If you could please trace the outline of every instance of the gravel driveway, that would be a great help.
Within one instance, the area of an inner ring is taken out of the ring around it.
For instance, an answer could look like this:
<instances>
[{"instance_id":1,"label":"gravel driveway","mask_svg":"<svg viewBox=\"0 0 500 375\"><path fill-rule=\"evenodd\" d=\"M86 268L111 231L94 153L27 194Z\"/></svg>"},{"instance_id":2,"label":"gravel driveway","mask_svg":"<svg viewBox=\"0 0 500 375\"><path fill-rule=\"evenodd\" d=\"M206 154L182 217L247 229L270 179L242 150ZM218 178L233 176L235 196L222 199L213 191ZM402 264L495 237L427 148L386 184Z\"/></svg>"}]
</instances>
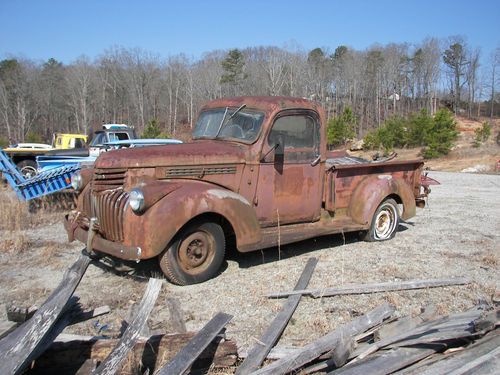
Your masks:
<instances>
[{"instance_id":1,"label":"gravel driveway","mask_svg":"<svg viewBox=\"0 0 500 375\"><path fill-rule=\"evenodd\" d=\"M328 332L340 324L386 301L395 304L399 315L417 314L422 306L434 304L440 313L460 312L481 300L489 301L500 291L500 176L439 172L431 172L430 176L440 181L441 185L433 187L426 209L418 209L416 217L401 225L399 232L393 240L381 243L360 242L354 234L324 237L260 252L230 255L221 276L202 284L180 287L165 283L149 322L151 330L170 331L169 312L165 305L167 297L175 297L180 301L188 330L199 330L216 312L222 311L235 316L227 328L227 335L235 339L242 349L252 346L280 308L283 300L269 300L264 296L271 292L292 290L308 258L317 257L319 261L310 283L311 288L335 287L347 284L464 276L473 280L470 285L421 290L335 297L319 299L303 298L279 344L287 346L304 344ZM40 304L58 283L65 268L75 260L77 252L83 247L80 243L67 244L62 224L58 221L25 231L32 244L32 249L17 255L0 248L0 318L4 317L6 304L15 301L19 305ZM144 279L114 274L107 269L91 266L76 291L84 306L111 305L113 313L100 319L100 324L108 324L108 334L112 335L117 333L132 304L140 299L145 286ZM70 328L73 333L96 334L94 322L89 322ZM157 275L161 272L154 262L143 262L142 267Z\"/></svg>"}]
</instances>

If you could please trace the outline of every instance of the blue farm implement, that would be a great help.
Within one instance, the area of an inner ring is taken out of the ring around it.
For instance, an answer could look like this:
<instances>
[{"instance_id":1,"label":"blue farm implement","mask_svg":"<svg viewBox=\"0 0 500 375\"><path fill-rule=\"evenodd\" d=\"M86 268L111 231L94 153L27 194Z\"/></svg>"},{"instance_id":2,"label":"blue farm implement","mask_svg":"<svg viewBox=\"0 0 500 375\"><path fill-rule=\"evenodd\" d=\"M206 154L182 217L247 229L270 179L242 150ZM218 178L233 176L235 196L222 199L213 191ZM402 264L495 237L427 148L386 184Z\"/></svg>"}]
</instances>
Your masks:
<instances>
[{"instance_id":1,"label":"blue farm implement","mask_svg":"<svg viewBox=\"0 0 500 375\"><path fill-rule=\"evenodd\" d=\"M0 171L16 193L19 199L27 201L49 195L67 189L71 186L71 176L80 169L80 165L73 165L50 169L30 178L23 176L10 159L3 151L0 151Z\"/></svg>"}]
</instances>

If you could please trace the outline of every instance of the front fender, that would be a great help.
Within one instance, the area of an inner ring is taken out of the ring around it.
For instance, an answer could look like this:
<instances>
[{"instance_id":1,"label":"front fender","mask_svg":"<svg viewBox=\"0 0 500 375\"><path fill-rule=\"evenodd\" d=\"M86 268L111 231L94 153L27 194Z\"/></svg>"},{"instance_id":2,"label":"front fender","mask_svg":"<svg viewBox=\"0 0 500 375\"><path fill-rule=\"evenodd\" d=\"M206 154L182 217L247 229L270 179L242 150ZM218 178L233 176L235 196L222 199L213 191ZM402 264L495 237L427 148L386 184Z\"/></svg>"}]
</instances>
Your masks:
<instances>
[{"instance_id":1,"label":"front fender","mask_svg":"<svg viewBox=\"0 0 500 375\"><path fill-rule=\"evenodd\" d=\"M217 214L224 217L232 226L236 235L237 247L249 245L260 241L262 236L259 223L252 205L242 196L231 191L209 183L198 181L185 181L177 184L177 188L156 202L142 214L138 215L134 213L128 208L125 216L124 229L126 236L124 243L128 245L142 247L142 258L151 258L161 253L179 230L187 223L194 218L207 213Z\"/></svg>"},{"instance_id":2,"label":"front fender","mask_svg":"<svg viewBox=\"0 0 500 375\"><path fill-rule=\"evenodd\" d=\"M356 222L363 225L369 225L374 214L377 208L384 199L391 195L395 195L399 197L403 205L402 219L406 220L412 217L416 214L416 208L415 199L412 189L409 184L402 179L385 174L373 175L367 177L357 186L352 195L348 211L349 216Z\"/></svg>"}]
</instances>

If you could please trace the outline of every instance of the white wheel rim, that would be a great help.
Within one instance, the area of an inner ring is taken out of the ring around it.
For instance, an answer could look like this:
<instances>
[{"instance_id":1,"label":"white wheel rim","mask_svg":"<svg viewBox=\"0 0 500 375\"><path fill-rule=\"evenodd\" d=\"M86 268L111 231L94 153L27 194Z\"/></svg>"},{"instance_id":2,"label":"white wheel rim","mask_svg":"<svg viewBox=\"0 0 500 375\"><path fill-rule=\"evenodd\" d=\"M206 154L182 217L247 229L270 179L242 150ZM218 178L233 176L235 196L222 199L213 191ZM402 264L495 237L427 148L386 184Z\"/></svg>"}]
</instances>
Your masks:
<instances>
[{"instance_id":1,"label":"white wheel rim","mask_svg":"<svg viewBox=\"0 0 500 375\"><path fill-rule=\"evenodd\" d=\"M393 233L396 229L397 221L397 213L396 208L389 204L387 204L382 206L381 210L380 210L375 219L374 237L378 240L385 240L390 238Z\"/></svg>"},{"instance_id":2,"label":"white wheel rim","mask_svg":"<svg viewBox=\"0 0 500 375\"><path fill-rule=\"evenodd\" d=\"M36 169L34 167L30 166L26 166L21 169L21 172L25 177L30 178L36 175L37 173Z\"/></svg>"}]
</instances>

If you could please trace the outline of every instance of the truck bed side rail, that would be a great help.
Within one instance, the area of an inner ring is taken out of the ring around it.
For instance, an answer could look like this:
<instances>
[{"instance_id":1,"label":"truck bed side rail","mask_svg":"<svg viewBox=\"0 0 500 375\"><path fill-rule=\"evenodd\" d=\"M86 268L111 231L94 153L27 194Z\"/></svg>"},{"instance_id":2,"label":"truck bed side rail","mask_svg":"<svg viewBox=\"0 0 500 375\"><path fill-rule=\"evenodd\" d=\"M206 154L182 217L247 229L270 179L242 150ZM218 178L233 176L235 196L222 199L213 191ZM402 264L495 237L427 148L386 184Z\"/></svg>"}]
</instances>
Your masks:
<instances>
[{"instance_id":1,"label":"truck bed side rail","mask_svg":"<svg viewBox=\"0 0 500 375\"><path fill-rule=\"evenodd\" d=\"M71 184L71 175L81 168L79 165L75 165L58 168L54 168L41 173L27 180L19 171L7 155L2 151L0 151L0 170L17 195L20 200L26 201L47 195L69 188Z\"/></svg>"}]
</instances>

